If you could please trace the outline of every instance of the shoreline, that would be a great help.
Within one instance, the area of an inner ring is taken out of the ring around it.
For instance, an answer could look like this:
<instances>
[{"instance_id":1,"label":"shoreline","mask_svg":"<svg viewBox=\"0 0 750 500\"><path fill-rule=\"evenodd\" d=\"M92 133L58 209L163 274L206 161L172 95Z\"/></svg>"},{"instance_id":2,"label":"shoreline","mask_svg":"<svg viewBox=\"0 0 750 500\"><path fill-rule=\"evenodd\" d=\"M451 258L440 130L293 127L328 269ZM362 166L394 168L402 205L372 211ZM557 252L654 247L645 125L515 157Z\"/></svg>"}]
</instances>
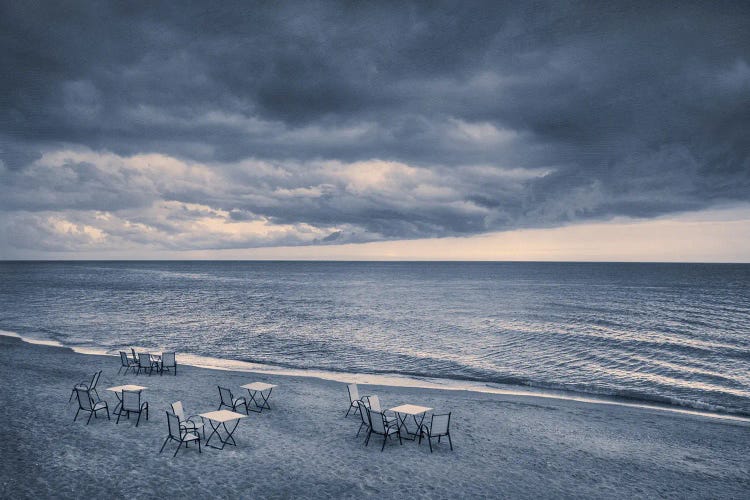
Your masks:
<instances>
[{"instance_id":1,"label":"shoreline","mask_svg":"<svg viewBox=\"0 0 750 500\"><path fill-rule=\"evenodd\" d=\"M428 377L413 377L396 374L375 374L289 368L237 360L231 360L206 356L178 353L180 364L206 369L239 372L248 372L293 377L304 377L342 383L354 383L379 386L452 391L464 391L474 393L541 398L590 404L607 405L646 409L736 422L750 425L750 416L701 409L678 405L672 405L608 395L602 395L505 384L490 385L486 382L470 381ZM37 339L9 331L0 329L0 336L17 338L26 343L68 349L78 354L117 357L118 355L102 349L88 348L65 345L58 341ZM139 346L132 346L138 351ZM146 352L150 349L140 348Z\"/></svg>"}]
</instances>

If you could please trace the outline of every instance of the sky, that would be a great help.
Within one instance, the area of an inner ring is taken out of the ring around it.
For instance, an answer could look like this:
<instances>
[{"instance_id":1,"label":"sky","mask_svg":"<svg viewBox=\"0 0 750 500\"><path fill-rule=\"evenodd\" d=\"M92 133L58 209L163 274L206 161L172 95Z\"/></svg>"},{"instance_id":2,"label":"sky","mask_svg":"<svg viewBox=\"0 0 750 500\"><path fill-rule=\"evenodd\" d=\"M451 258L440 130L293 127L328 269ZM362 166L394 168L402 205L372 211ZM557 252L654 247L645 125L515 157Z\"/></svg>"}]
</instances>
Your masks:
<instances>
[{"instance_id":1,"label":"sky","mask_svg":"<svg viewBox=\"0 0 750 500\"><path fill-rule=\"evenodd\" d=\"M113 258L589 260L750 262L750 2L727 2L221 2L45 2L0 0L0 199L0 259L81 259Z\"/></svg>"}]
</instances>

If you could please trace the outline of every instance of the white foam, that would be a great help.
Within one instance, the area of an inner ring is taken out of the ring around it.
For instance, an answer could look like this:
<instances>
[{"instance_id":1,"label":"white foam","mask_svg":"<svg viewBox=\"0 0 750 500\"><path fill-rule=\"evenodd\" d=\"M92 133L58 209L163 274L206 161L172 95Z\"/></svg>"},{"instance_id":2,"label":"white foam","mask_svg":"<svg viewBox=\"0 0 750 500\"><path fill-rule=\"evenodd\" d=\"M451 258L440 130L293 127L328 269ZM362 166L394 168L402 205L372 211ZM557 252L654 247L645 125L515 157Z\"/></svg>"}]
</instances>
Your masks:
<instances>
[{"instance_id":1,"label":"white foam","mask_svg":"<svg viewBox=\"0 0 750 500\"><path fill-rule=\"evenodd\" d=\"M592 404L602 404L662 411L699 416L716 419L721 419L750 424L750 418L713 412L642 403L620 401L603 397L589 397L565 392L531 388L526 389L510 386L435 378L416 378L399 375L353 373L308 369L294 369L236 360L230 360L190 354L179 354L179 362L186 365L218 370L260 373L274 375L308 377L344 383L355 383L365 385L373 385L476 392L502 395L536 397L580 402ZM105 350L86 347L66 346L57 341L31 338L19 335L18 333L0 330L0 335L18 338L27 343L70 348L75 352L83 354L116 356L120 355ZM137 352L159 351L159 349L134 347Z\"/></svg>"}]
</instances>

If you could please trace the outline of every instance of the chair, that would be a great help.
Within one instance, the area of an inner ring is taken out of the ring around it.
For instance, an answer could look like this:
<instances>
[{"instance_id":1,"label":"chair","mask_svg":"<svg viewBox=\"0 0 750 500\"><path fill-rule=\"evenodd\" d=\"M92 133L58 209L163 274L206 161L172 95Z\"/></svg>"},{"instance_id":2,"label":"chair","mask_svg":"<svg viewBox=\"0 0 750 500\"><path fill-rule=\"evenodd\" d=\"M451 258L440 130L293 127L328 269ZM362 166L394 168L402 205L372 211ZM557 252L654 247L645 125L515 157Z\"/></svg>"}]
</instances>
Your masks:
<instances>
[{"instance_id":1,"label":"chair","mask_svg":"<svg viewBox=\"0 0 750 500\"><path fill-rule=\"evenodd\" d=\"M96 396L98 401L102 400L96 390L97 383L102 372L101 370L93 374L91 381L82 381L76 384L73 389L69 398L69 404L73 397L76 393L76 389L82 389L86 391L93 392Z\"/></svg>"},{"instance_id":2,"label":"chair","mask_svg":"<svg viewBox=\"0 0 750 500\"><path fill-rule=\"evenodd\" d=\"M431 442L431 439L437 437L439 444L441 436L447 436L451 451L453 450L451 438L449 429L451 412L446 414L432 415L430 425L423 424L419 430L419 442L421 445L422 435L426 435L430 448L431 454L433 450Z\"/></svg>"},{"instance_id":3,"label":"chair","mask_svg":"<svg viewBox=\"0 0 750 500\"><path fill-rule=\"evenodd\" d=\"M121 366L118 370L118 375L122 369L125 368L124 374L126 374L128 370L132 369L135 373L136 367L137 369L138 364L135 360L131 359L125 351L119 351L121 360Z\"/></svg>"},{"instance_id":4,"label":"chair","mask_svg":"<svg viewBox=\"0 0 750 500\"><path fill-rule=\"evenodd\" d=\"M236 411L237 407L241 405L244 405L246 409L246 414L250 415L249 412L246 399L243 397L234 398L232 393L229 389L218 386L221 401L218 410L225 406L232 409L232 411Z\"/></svg>"},{"instance_id":5,"label":"chair","mask_svg":"<svg viewBox=\"0 0 750 500\"><path fill-rule=\"evenodd\" d=\"M149 407L147 402L141 402L141 391L134 391L122 390L122 405L116 423L119 424L120 416L126 411L128 420L131 412L139 414L136 423L136 427L138 426L141 416L141 414L145 412L147 421L149 417L148 412Z\"/></svg>"},{"instance_id":6,"label":"chair","mask_svg":"<svg viewBox=\"0 0 750 500\"><path fill-rule=\"evenodd\" d=\"M368 415L370 425L368 434L365 443L366 447L368 445L371 435L376 434L383 436L383 444L380 451L382 452L388 439L395 434L399 439L399 443L403 445L401 437L399 426L394 423L388 423L384 414L380 412L367 409L365 405L364 408Z\"/></svg>"},{"instance_id":7,"label":"chair","mask_svg":"<svg viewBox=\"0 0 750 500\"><path fill-rule=\"evenodd\" d=\"M388 423L395 422L397 419L394 413L392 411L390 416L386 413L391 410L382 410L378 395L371 395L362 397L362 401L367 405L368 409L373 410L377 412L383 413Z\"/></svg>"},{"instance_id":8,"label":"chair","mask_svg":"<svg viewBox=\"0 0 750 500\"><path fill-rule=\"evenodd\" d=\"M176 360L176 356L175 352L163 352L161 357L161 361L159 365L159 372L161 376L165 369L169 370L169 368L174 368L174 375L176 375L177 367Z\"/></svg>"},{"instance_id":9,"label":"chair","mask_svg":"<svg viewBox=\"0 0 750 500\"><path fill-rule=\"evenodd\" d=\"M107 402L99 400L95 402L88 390L76 387L74 390L77 396L79 407L74 418L74 422L76 421L80 411L82 410L90 413L86 425L88 425L92 416L96 416L96 413L101 410L105 410L109 421L110 419Z\"/></svg>"},{"instance_id":10,"label":"chair","mask_svg":"<svg viewBox=\"0 0 750 500\"><path fill-rule=\"evenodd\" d=\"M364 427L368 432L369 436L370 423L367 414L367 408L364 402L358 399L356 402L359 408L361 419L361 423L356 436L357 438Z\"/></svg>"},{"instance_id":11,"label":"chair","mask_svg":"<svg viewBox=\"0 0 750 500\"><path fill-rule=\"evenodd\" d=\"M349 396L350 404L345 416L348 416L353 407L355 416L359 410L359 406L356 402L361 399L359 393L357 384L348 384L347 388Z\"/></svg>"},{"instance_id":12,"label":"chair","mask_svg":"<svg viewBox=\"0 0 750 500\"><path fill-rule=\"evenodd\" d=\"M171 404L172 411L177 418L178 416L180 428L190 432L199 432L199 427L203 432L203 437L205 440L205 424L202 417L196 416L190 416L186 417L181 401L178 401ZM200 417L201 421L197 422L196 417Z\"/></svg>"},{"instance_id":13,"label":"chair","mask_svg":"<svg viewBox=\"0 0 750 500\"><path fill-rule=\"evenodd\" d=\"M162 453L168 441L173 440L178 442L178 446L173 456L175 457L184 442L187 449L189 442L197 441L198 445L199 453L202 453L200 443L201 439L199 434L195 432L190 432L181 425L179 417L169 412L166 412L167 416L168 428L169 434L162 446L159 453Z\"/></svg>"},{"instance_id":14,"label":"chair","mask_svg":"<svg viewBox=\"0 0 750 500\"><path fill-rule=\"evenodd\" d=\"M144 373L148 370L150 376L154 368L156 364L151 358L150 353L138 353L138 360L137 373L140 373L143 369Z\"/></svg>"}]
</instances>

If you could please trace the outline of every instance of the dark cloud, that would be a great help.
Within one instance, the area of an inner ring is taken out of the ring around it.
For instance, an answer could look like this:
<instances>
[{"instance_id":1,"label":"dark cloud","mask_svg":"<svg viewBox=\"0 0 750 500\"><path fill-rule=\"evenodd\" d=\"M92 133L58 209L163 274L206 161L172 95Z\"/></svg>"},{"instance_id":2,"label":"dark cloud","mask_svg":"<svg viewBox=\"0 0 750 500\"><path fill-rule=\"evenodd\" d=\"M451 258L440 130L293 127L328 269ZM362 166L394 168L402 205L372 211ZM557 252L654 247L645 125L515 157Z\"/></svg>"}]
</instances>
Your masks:
<instances>
[{"instance_id":1,"label":"dark cloud","mask_svg":"<svg viewBox=\"0 0 750 500\"><path fill-rule=\"evenodd\" d=\"M705 208L717 203L745 200L750 189L750 4L743 2L622 3L416 2L241 2L160 4L155 2L31 2L2 2L0 10L0 138L0 217L26 247L54 247L54 230L68 229L59 247L71 248L82 238L92 246L119 235L119 243L151 241L171 248L360 241L472 234L513 228L551 226L621 215L643 217ZM204 243L194 237L207 219L240 224L267 223L267 232L224 239L209 231ZM103 212L121 221L115 226L104 224ZM56 215L84 229L49 221Z\"/></svg>"}]
</instances>

